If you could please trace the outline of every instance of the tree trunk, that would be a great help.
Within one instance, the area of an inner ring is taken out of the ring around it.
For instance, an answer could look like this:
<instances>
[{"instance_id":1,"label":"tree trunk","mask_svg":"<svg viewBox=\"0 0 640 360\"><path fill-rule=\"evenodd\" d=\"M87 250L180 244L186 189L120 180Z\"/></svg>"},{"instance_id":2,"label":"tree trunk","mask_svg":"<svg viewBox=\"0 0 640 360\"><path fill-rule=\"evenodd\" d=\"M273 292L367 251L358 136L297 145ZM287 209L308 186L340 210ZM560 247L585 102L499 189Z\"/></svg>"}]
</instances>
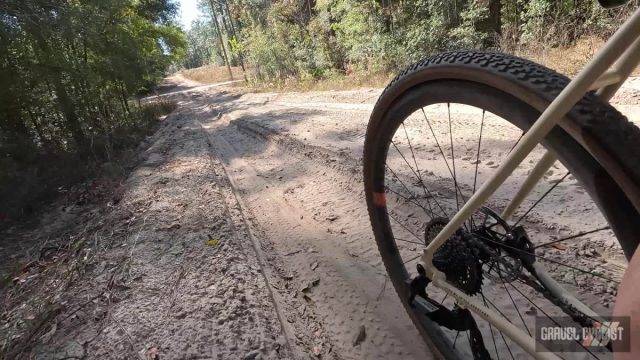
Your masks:
<instances>
[{"instance_id":1,"label":"tree trunk","mask_svg":"<svg viewBox=\"0 0 640 360\"><path fill-rule=\"evenodd\" d=\"M489 35L483 45L487 47L491 47L498 44L500 35L502 31L502 4L501 0L475 0L477 5L487 10L488 16L476 24L476 30Z\"/></svg>"},{"instance_id":2,"label":"tree trunk","mask_svg":"<svg viewBox=\"0 0 640 360\"><path fill-rule=\"evenodd\" d=\"M227 51L225 47L222 33L220 27L218 23L217 16L213 0L209 0L210 5L212 14L212 20L217 31L220 44L223 54L224 60L226 64L231 81L233 80L233 76L228 56L227 55Z\"/></svg>"},{"instance_id":3,"label":"tree trunk","mask_svg":"<svg viewBox=\"0 0 640 360\"><path fill-rule=\"evenodd\" d=\"M54 76L53 79L54 90L57 98L59 107L65 118L67 130L70 132L79 152L83 152L87 147L86 139L81 127L80 121L75 112L75 108L59 76Z\"/></svg>"},{"instance_id":4,"label":"tree trunk","mask_svg":"<svg viewBox=\"0 0 640 360\"><path fill-rule=\"evenodd\" d=\"M124 86L121 83L120 85L120 89L121 99L124 106L124 108L127 114L130 114L130 110L126 93Z\"/></svg>"},{"instance_id":5,"label":"tree trunk","mask_svg":"<svg viewBox=\"0 0 640 360\"><path fill-rule=\"evenodd\" d=\"M491 29L495 34L500 35L502 32L502 20L501 16L502 8L502 0L489 0L489 20Z\"/></svg>"},{"instance_id":6,"label":"tree trunk","mask_svg":"<svg viewBox=\"0 0 640 360\"><path fill-rule=\"evenodd\" d=\"M29 115L30 120L42 145L42 149L43 148L47 154L51 153L52 146L50 141L45 135L41 125L38 121L31 108L27 108L27 112Z\"/></svg>"},{"instance_id":7,"label":"tree trunk","mask_svg":"<svg viewBox=\"0 0 640 360\"><path fill-rule=\"evenodd\" d=\"M232 17L229 9L228 2L224 0L224 2L232 32L235 39L238 40L236 29L233 18ZM244 63L244 56L241 50L239 53L239 60L241 68L242 68L243 74L245 81L247 80L246 75L246 71Z\"/></svg>"},{"instance_id":8,"label":"tree trunk","mask_svg":"<svg viewBox=\"0 0 640 360\"><path fill-rule=\"evenodd\" d=\"M53 91L55 92L58 105L65 119L65 126L70 133L75 143L78 152L81 154L87 149L87 142L81 127L80 121L76 113L76 110L74 105L70 98L66 89L62 82L60 70L56 72L56 73L49 77L53 82ZM44 56L46 64L54 63L51 61L49 45L37 27L30 28L27 29L34 37L40 46L40 50Z\"/></svg>"}]
</instances>

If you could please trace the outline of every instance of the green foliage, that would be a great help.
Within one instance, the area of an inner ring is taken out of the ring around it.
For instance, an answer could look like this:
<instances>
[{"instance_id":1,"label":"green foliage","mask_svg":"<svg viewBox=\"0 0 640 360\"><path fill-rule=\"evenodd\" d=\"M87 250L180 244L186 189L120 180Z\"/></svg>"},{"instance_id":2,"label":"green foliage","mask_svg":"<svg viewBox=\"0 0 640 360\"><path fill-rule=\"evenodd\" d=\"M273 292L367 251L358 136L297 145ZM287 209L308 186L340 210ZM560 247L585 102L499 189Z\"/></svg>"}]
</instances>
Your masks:
<instances>
[{"instance_id":1,"label":"green foliage","mask_svg":"<svg viewBox=\"0 0 640 360\"><path fill-rule=\"evenodd\" d=\"M370 0L359 1L353 0L285 0L268 2L256 0L252 1L229 1L234 11L229 15L242 25L240 45L257 80L269 81L291 77L303 79L330 77L337 73L366 72L383 72L399 68L426 55L454 47L488 47L493 37L490 28L481 30L489 17L489 9L483 1L465 0L413 0L398 2Z\"/></svg>"},{"instance_id":2,"label":"green foliage","mask_svg":"<svg viewBox=\"0 0 640 360\"><path fill-rule=\"evenodd\" d=\"M172 0L93 0L75 1L39 0L5 0L0 5L0 129L0 172L3 176L0 188L15 192L29 192L31 188L24 181L12 182L30 172L42 172L41 165L48 159L75 159L70 162L80 168L92 161L101 161L118 150L112 141L117 130L137 127L139 109L129 98L150 91L165 74L167 68L183 56L186 43L182 31L172 23L177 7ZM4 200L0 212L9 211ZM41 177L36 174L32 174L35 180Z\"/></svg>"},{"instance_id":3,"label":"green foliage","mask_svg":"<svg viewBox=\"0 0 640 360\"><path fill-rule=\"evenodd\" d=\"M265 29L260 26L257 26L246 32L245 37L244 46L247 50L247 59L254 67L255 75L261 80L276 78L280 78L291 71L293 64L290 60L288 49L284 43L279 41L273 41L273 33L269 30Z\"/></svg>"},{"instance_id":4,"label":"green foliage","mask_svg":"<svg viewBox=\"0 0 640 360\"><path fill-rule=\"evenodd\" d=\"M186 54L183 63L184 67L188 69L198 67L212 63L222 64L223 60L216 45L216 34L214 29L208 21L198 20L192 23L190 28L186 35L187 45Z\"/></svg>"},{"instance_id":5,"label":"green foliage","mask_svg":"<svg viewBox=\"0 0 640 360\"><path fill-rule=\"evenodd\" d=\"M314 0L223 0L215 2L229 5L226 13L221 5L216 11L219 21L237 23L238 38L223 29L230 48L236 56L243 54L257 81L277 81L289 78L307 79L324 78L353 72L370 73L393 71L434 53L460 48L495 48L536 44L553 45L567 45L586 35L608 36L620 23L638 1L618 10L604 10L593 0ZM204 10L209 11L210 0L200 0Z\"/></svg>"},{"instance_id":6,"label":"green foliage","mask_svg":"<svg viewBox=\"0 0 640 360\"><path fill-rule=\"evenodd\" d=\"M506 25L517 28L513 31L519 35L519 40L523 43L542 43L554 46L571 44L581 37L587 35L596 35L607 37L615 30L633 7L637 7L638 2L634 1L624 7L613 10L607 10L598 5L598 1L584 0L561 0L557 1L545 0L532 0L528 1L514 0L515 8L524 8L524 11L510 10L516 12L519 16L511 15Z\"/></svg>"},{"instance_id":7,"label":"green foliage","mask_svg":"<svg viewBox=\"0 0 640 360\"><path fill-rule=\"evenodd\" d=\"M461 12L461 23L456 27L451 30L450 34L452 47L461 48L482 48L487 44L488 40L491 35L488 32L478 31L478 24L486 20L489 14L489 8L482 6L477 2L471 2L466 9Z\"/></svg>"},{"instance_id":8,"label":"green foliage","mask_svg":"<svg viewBox=\"0 0 640 360\"><path fill-rule=\"evenodd\" d=\"M331 18L336 20L331 25L337 43L340 47L344 55L343 61L350 65L353 69L366 69L379 63L377 56L383 48L384 40L384 35L382 25L382 21L377 4L373 1L367 1L357 2L351 1L339 0L331 3L331 6L326 9L330 14Z\"/></svg>"}]
</instances>

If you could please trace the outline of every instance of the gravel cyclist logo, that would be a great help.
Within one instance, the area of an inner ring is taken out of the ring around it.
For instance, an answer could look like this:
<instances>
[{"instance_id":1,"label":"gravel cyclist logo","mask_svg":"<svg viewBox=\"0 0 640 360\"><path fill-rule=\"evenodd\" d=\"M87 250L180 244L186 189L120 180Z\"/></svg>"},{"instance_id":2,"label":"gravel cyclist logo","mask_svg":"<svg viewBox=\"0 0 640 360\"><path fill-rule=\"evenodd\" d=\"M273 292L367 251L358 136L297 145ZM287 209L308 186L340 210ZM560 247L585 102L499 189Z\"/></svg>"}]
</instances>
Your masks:
<instances>
[{"instance_id":1,"label":"gravel cyclist logo","mask_svg":"<svg viewBox=\"0 0 640 360\"><path fill-rule=\"evenodd\" d=\"M579 326L569 317L548 317L536 317L535 327L536 329L536 350L541 352L545 351L562 352L608 352L612 350L620 352L628 352L630 348L630 336L628 331L630 322L629 317L610 317L602 318L601 322L595 321L591 319L584 319L585 323L590 322L589 326Z\"/></svg>"}]
</instances>

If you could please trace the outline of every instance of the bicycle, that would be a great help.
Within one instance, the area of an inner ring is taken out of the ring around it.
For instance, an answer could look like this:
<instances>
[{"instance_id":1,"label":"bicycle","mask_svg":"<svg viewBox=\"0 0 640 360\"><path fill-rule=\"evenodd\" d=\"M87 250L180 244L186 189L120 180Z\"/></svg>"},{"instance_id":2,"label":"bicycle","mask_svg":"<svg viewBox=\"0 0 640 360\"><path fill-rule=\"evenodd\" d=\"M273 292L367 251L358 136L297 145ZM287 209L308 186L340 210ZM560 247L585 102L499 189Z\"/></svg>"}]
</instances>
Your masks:
<instances>
[{"instance_id":1,"label":"bicycle","mask_svg":"<svg viewBox=\"0 0 640 360\"><path fill-rule=\"evenodd\" d=\"M563 314L581 327L606 324L606 304L593 304L593 296L582 291L607 287L601 298L613 297L627 262L632 257L640 237L640 131L608 102L640 62L640 10L636 10L580 73L572 80L534 62L504 54L479 51L454 51L431 56L405 69L384 89L371 114L364 145L364 178L366 199L373 231L385 268L409 316L431 348L442 358L480 358L529 356L542 359L559 359L533 338L532 316L543 314L552 320ZM615 266L603 261L601 268L585 269L590 262L566 252L576 247L569 242L578 241L588 248L590 236L608 245L615 238L611 258L620 260ZM559 216L568 214L548 204L550 197L562 203L564 211L585 213L571 224L581 227L591 222L600 222L587 230L560 229L562 236L552 227L562 223ZM535 165L527 174L517 167L536 154ZM502 155L502 163L483 158L483 154ZM611 354L595 354L584 346L587 356L598 358ZM477 134L463 140L458 134L465 134L473 128ZM540 206L549 208L552 214L533 211ZM526 211L517 211L526 201L533 202ZM525 180L513 185L513 173ZM601 0L602 5L624 2Z\"/></svg>"}]
</instances>

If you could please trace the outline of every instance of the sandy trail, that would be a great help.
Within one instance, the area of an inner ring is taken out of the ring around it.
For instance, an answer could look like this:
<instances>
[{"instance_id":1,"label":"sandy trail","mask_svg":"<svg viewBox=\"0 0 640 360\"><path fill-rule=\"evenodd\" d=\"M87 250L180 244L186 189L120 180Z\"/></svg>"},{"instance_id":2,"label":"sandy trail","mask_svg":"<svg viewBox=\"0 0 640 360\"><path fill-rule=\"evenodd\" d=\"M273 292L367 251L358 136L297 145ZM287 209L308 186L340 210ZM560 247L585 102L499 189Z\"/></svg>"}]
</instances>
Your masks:
<instances>
[{"instance_id":1,"label":"sandy trail","mask_svg":"<svg viewBox=\"0 0 640 360\"><path fill-rule=\"evenodd\" d=\"M27 248L27 256L38 259L34 268L23 272L14 289L2 289L2 338L15 340L5 350L7 358L112 358L116 359L155 358L154 354L167 359L295 358L300 351L292 346L284 330L259 258L261 253L254 250L252 236L223 168L211 151L210 140L199 121L208 112L184 102L181 110L164 119L162 127L140 147L139 163L106 205L75 203L61 209L55 208L43 217L41 226L27 233L11 228L3 235L3 245L34 242L33 248ZM39 240L61 248L43 259ZM67 243L81 250L80 256L68 254ZM312 345L310 336L305 332L298 343Z\"/></svg>"},{"instance_id":2,"label":"sandy trail","mask_svg":"<svg viewBox=\"0 0 640 360\"><path fill-rule=\"evenodd\" d=\"M370 230L364 202L360 172L363 140L369 113L380 90L378 89L297 94L247 94L238 96L233 102L211 107L220 117L220 121L206 128L214 135L216 152L228 168L265 239L279 257L284 257L298 278L321 279L313 292L315 305L334 347L341 356L351 358L422 358L426 349L416 345L418 339L386 279ZM570 178L526 217L529 232L539 243L578 232L607 224L575 179ZM604 231L566 249L540 249L543 255L556 261L571 261L585 269L597 269L618 280L624 265L610 232ZM480 116L475 109L459 106L452 110L454 133L463 135L455 141L460 152L457 169L463 191L470 195L474 175L476 143L471 134L478 129ZM601 313L609 313L615 290L605 281L592 279L553 265L549 270L568 287L579 293L579 298ZM488 159L502 159L521 133L516 127L506 127L489 114L485 120L485 140L481 155ZM514 174L513 179L494 196L494 203L504 206L544 150L538 147ZM418 162L421 169L429 169L439 184L449 176L434 146L417 141L412 146L428 151ZM510 307L512 300L529 313L522 316L531 324L536 313L525 299L508 299L503 292L486 293L499 308ZM529 200L528 206L567 172L563 165L557 164L546 175L541 186L537 187ZM625 113L637 116L634 86L629 86L616 98ZM409 220L402 228L413 228L419 235L423 230L423 220L412 220L415 210L399 207L393 211ZM348 341L360 324L367 330L367 342L353 349ZM416 118L407 123L408 134L414 139L427 137ZM478 185L488 177L499 163L490 161L482 164L478 173ZM427 109L428 116L442 116L447 113L444 105ZM435 126L436 136L444 140L449 130L441 124ZM420 250L411 245L402 249L407 259ZM598 288L596 297L584 291L592 287ZM402 161L397 156L390 164L400 167ZM518 288L524 295L532 296L530 289ZM406 150L407 144L401 137L397 143ZM453 213L455 205L451 202L445 206ZM406 169L400 175L408 179L410 175ZM498 344L499 351L506 351L505 346ZM575 259L577 252L586 254ZM204 93L203 100L213 95ZM405 232L403 237L412 238Z\"/></svg>"},{"instance_id":3,"label":"sandy trail","mask_svg":"<svg viewBox=\"0 0 640 360\"><path fill-rule=\"evenodd\" d=\"M3 234L3 250L22 242L24 259L37 258L43 242L76 244L87 254L74 268L79 274L67 285L54 282L56 271L67 271L71 264L62 252L44 267L47 271L34 270L23 276L21 293L3 293L3 316L0 337L15 355L45 358L145 358L157 353L163 358L233 359L428 359L433 357L408 318L387 278L371 232L364 198L361 174L362 148L368 116L381 89L278 94L274 93L243 94L226 87L205 86L174 76L168 80L166 98L178 101L179 109L164 120L160 130L140 146L139 162L108 204L79 204L50 210L35 229L11 229ZM527 224L541 241L568 234L602 220L574 179L560 185L562 191L534 210ZM544 255L618 276L622 265L605 233L565 249L549 249ZM448 172L433 143L416 141L412 144L424 154L416 165L429 170L447 211L454 211L455 203L447 199ZM500 158L507 153L519 130L501 126L488 116L486 142L481 153L484 158ZM475 141L455 138L460 159L456 165L465 192L470 193L475 167ZM605 312L616 292L600 283L586 280L574 285L575 276L556 268L554 273L579 291L586 287L603 287L598 297L585 295L583 300ZM455 133L470 135L479 127L477 112L458 106L453 112ZM417 212L395 201L394 213L406 220L403 228L420 233L424 224ZM628 115L638 116L636 80L616 99ZM515 180L493 199L501 205L541 154L539 148L514 176ZM564 167L554 166L534 194L540 194L563 174ZM419 118L407 122L407 135L416 139L427 138ZM484 160L478 172L481 183L497 165ZM421 249L413 245L401 246L401 253L409 258ZM446 139L449 131L442 123L434 127L437 138ZM443 116L446 109L441 106L426 110L429 116ZM489 292L498 306L509 305L508 299ZM407 169L397 171L401 179L408 182L411 175ZM396 140L400 149L406 151L408 143L401 136ZM46 290L51 294L27 298L28 293ZM402 160L396 156L389 164L401 170Z\"/></svg>"},{"instance_id":4,"label":"sandy trail","mask_svg":"<svg viewBox=\"0 0 640 360\"><path fill-rule=\"evenodd\" d=\"M385 276L369 228L368 220L361 191L353 192L360 184L358 162L347 156L318 146L308 146L269 130L234 118L248 116L254 100L248 102L240 98L233 102L216 100L218 95L213 96L214 106L209 95L203 95L202 100L208 102L212 113L221 115L216 121L204 123L204 127L212 135L215 152L224 162L260 233L259 237L268 248L273 258L280 258L294 278L275 278L274 285L280 298L300 295L308 303L287 316L287 321L293 324L294 332L305 331L304 319L308 316L307 311L312 308L322 325L320 332L326 336L328 341L315 349L327 356L341 358L391 359L396 358L430 358L429 352L411 325ZM363 327L366 335L363 342L354 346L354 341ZM295 115L285 110L278 118L294 120Z\"/></svg>"}]
</instances>

